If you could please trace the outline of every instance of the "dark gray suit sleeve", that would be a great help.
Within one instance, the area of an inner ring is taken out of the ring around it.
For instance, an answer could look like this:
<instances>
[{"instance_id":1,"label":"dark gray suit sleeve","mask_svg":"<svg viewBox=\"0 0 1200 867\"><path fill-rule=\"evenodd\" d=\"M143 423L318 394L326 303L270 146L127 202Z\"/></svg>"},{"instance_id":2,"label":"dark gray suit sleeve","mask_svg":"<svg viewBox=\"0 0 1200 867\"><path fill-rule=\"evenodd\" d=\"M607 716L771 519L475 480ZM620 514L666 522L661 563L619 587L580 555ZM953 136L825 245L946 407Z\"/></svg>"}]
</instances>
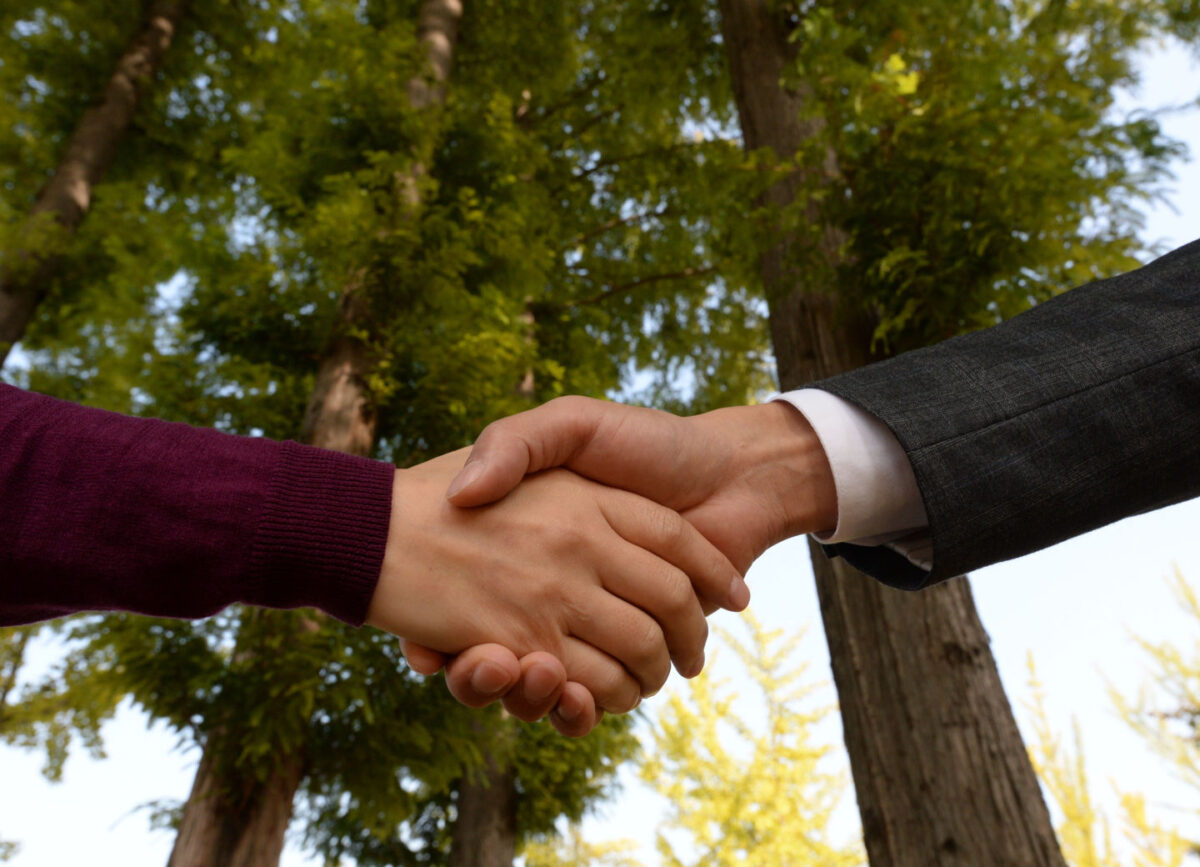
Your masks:
<instances>
[{"instance_id":1,"label":"dark gray suit sleeve","mask_svg":"<svg viewBox=\"0 0 1200 867\"><path fill-rule=\"evenodd\" d=\"M857 567L895 586L914 589L1021 555L1131 515L1200 496L1200 241L1195 241L1133 272L1071 290L995 327L890 359L816 384L874 414L890 427L909 457L926 509L933 546L933 569L927 573L888 549L836 544L829 549Z\"/></svg>"}]
</instances>

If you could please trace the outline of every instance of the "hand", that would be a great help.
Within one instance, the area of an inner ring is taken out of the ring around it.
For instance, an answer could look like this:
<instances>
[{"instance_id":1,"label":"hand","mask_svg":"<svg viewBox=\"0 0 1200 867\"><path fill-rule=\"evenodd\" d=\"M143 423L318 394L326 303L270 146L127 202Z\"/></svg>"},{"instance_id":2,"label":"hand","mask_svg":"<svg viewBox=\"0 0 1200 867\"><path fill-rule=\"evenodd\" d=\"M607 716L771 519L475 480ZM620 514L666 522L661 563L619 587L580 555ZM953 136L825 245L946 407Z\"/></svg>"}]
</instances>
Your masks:
<instances>
[{"instance_id":1,"label":"hand","mask_svg":"<svg viewBox=\"0 0 1200 867\"><path fill-rule=\"evenodd\" d=\"M495 501L513 489L526 474L559 465L603 484L638 493L680 513L729 557L744 574L755 558L774 543L801 533L833 529L838 518L833 476L819 441L802 414L783 402L718 410L686 419L669 413L580 397L563 397L539 408L497 421L484 430L446 497L461 508Z\"/></svg>"},{"instance_id":2,"label":"hand","mask_svg":"<svg viewBox=\"0 0 1200 867\"><path fill-rule=\"evenodd\" d=\"M596 484L561 469L539 474L499 503L484 509L458 510L445 500L444 491L467 457L465 450L396 473L392 521L380 579L366 621L442 654L454 654L491 641L518 655L543 650L562 660L567 675L587 689L603 710L626 712L663 685L673 659L683 674L693 675L701 670L707 630L700 599L709 605L735 606L746 593L740 577L726 558L674 512L636 495Z\"/></svg>"},{"instance_id":3,"label":"hand","mask_svg":"<svg viewBox=\"0 0 1200 867\"><path fill-rule=\"evenodd\" d=\"M771 544L800 533L832 529L837 521L836 494L829 465L819 441L804 417L789 405L778 403L719 410L691 418L679 418L668 413L572 396L494 423L482 433L463 472L449 491L449 500L458 506L473 506L503 497L526 473L561 464L589 478L643 494L679 511L743 571ZM474 699L470 677L474 666L484 659L516 671L519 662L507 652L494 648L454 661L447 672L447 682L459 700ZM527 671L551 677L535 663L525 663ZM444 661L434 654L422 659L427 667ZM405 652L411 655L425 650L410 645Z\"/></svg>"},{"instance_id":4,"label":"hand","mask_svg":"<svg viewBox=\"0 0 1200 867\"><path fill-rule=\"evenodd\" d=\"M467 707L479 708L501 699L508 712L520 719L532 722L548 716L551 723L563 736L579 737L588 734L602 719L604 712L596 708L592 694L582 684L567 681L564 667L556 657L544 652L534 652L519 659L508 649L496 644L478 645L454 657L447 664L445 656L401 639L401 646L411 667L420 674L433 675L445 667L447 684L452 695Z\"/></svg>"}]
</instances>

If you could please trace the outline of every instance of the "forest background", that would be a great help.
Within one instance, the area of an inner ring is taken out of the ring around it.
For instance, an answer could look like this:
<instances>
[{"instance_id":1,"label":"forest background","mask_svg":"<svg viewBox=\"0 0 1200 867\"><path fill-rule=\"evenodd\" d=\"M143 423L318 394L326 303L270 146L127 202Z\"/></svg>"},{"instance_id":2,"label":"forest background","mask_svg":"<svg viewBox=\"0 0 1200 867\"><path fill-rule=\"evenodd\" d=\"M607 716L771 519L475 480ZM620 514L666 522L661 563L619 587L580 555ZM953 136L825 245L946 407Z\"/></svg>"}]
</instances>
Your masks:
<instances>
[{"instance_id":1,"label":"forest background","mask_svg":"<svg viewBox=\"0 0 1200 867\"><path fill-rule=\"evenodd\" d=\"M1125 627L1145 636L1176 637L1181 645L1191 641L1185 622L1176 617L1163 581L1176 560L1186 574L1200 575L1200 558L1188 543L1200 518L1192 505L1131 521L1030 558L982 572L974 578L980 606L995 642L996 654L1012 700L1021 703L1025 650L1033 649L1059 730L1069 730L1069 715L1081 717L1095 778L1115 777L1125 789L1143 791L1168 808L1180 808L1181 828L1194 821L1186 791L1171 787L1161 766L1135 746L1112 716L1099 671L1126 693L1134 691L1141 677L1137 652L1126 638ZM138 714L126 707L104 730L111 758L93 768L78 750L68 762L64 784L42 792L36 757L4 752L0 813L6 817L4 833L26 844L15 864L67 863L71 843L79 843L75 858L101 864L110 845L114 864L164 862L171 835L147 836L142 814L126 815L137 804L186 794L194 755L170 752L175 739L160 729L144 733ZM802 547L791 543L772 551L754 571L755 608L769 625L791 629L800 622L814 626L798 653L821 672L828 655L820 638ZM1122 105L1155 107L1180 102L1191 96L1178 83L1195 79L1195 69L1181 48L1144 57L1147 81L1139 93L1122 98ZM615 806L606 809L607 821L590 821L587 834L594 839L631 836L651 840L654 810L632 780ZM1144 242L1171 245L1189 240L1189 190L1200 190L1194 174L1182 166L1173 197L1182 212L1173 224L1163 209L1154 210L1141 236ZM1195 113L1163 122L1178 137L1195 142ZM55 655L54 646L42 645L33 658L33 675ZM852 835L856 817L847 803L845 832ZM86 778L102 779L100 794L86 791ZM822 736L831 745L840 743L835 725ZM28 361L18 358L10 375L19 378ZM302 863L300 854L291 848L283 863ZM129 788L127 800L115 781ZM179 772L163 776L173 765Z\"/></svg>"}]
</instances>

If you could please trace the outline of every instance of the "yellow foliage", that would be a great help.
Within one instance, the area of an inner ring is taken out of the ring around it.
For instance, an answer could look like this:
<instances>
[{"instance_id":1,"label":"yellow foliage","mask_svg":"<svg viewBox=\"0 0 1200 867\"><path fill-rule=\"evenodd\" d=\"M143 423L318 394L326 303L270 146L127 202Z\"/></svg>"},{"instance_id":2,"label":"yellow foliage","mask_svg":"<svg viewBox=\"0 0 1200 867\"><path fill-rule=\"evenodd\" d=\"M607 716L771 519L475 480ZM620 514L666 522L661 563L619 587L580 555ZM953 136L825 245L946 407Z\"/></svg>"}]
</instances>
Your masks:
<instances>
[{"instance_id":1,"label":"yellow foliage","mask_svg":"<svg viewBox=\"0 0 1200 867\"><path fill-rule=\"evenodd\" d=\"M1123 793L1113 784L1121 806L1118 824L1124 843L1119 852L1113 841L1113 822L1098 807L1093 798L1078 723L1073 721L1073 746L1069 750L1051 727L1045 707L1045 694L1030 656L1028 661L1029 681L1032 697L1029 705L1035 737L1029 748L1032 761L1050 798L1063 816L1056 830L1065 860L1072 867L1181 867L1193 846L1174 830L1153 821L1147 814L1145 796Z\"/></svg>"},{"instance_id":2,"label":"yellow foliage","mask_svg":"<svg viewBox=\"0 0 1200 867\"><path fill-rule=\"evenodd\" d=\"M748 702L708 671L688 683L686 694L672 694L652 731L652 745L640 768L641 777L670 802L669 816L656 841L664 865L718 867L852 867L864 861L858 845L840 845L830 840L828 822L847 788L845 774L826 772L823 761L831 748L814 743L812 727L831 713L832 707L812 707L813 685L800 682L806 668L788 662L799 636L783 641L781 631L765 631L754 617L746 614L751 639L745 644L721 630L722 640L734 650L766 710L764 726L752 726L746 722Z\"/></svg>"},{"instance_id":3,"label":"yellow foliage","mask_svg":"<svg viewBox=\"0 0 1200 867\"><path fill-rule=\"evenodd\" d=\"M883 73L878 76L879 80L889 83L895 88L896 93L902 96L910 95L916 92L920 78L916 71L907 72L907 65L901 55L893 53L886 60Z\"/></svg>"},{"instance_id":4,"label":"yellow foliage","mask_svg":"<svg viewBox=\"0 0 1200 867\"><path fill-rule=\"evenodd\" d=\"M1195 642L1188 652L1172 644L1137 638L1137 642L1149 658L1152 674L1152 687L1142 689L1136 699L1131 700L1114 691L1110 692L1121 718L1143 737L1153 750L1167 760L1175 774L1200 792L1200 744L1196 738L1200 721L1200 641ZM1170 583L1181 608L1196 625L1200 636L1200 601L1195 590L1176 567Z\"/></svg>"},{"instance_id":5,"label":"yellow foliage","mask_svg":"<svg viewBox=\"0 0 1200 867\"><path fill-rule=\"evenodd\" d=\"M521 852L525 867L642 867L629 853L638 847L635 842L627 840L592 843L584 840L578 825L571 825L566 834L547 840L537 840L526 843Z\"/></svg>"}]
</instances>

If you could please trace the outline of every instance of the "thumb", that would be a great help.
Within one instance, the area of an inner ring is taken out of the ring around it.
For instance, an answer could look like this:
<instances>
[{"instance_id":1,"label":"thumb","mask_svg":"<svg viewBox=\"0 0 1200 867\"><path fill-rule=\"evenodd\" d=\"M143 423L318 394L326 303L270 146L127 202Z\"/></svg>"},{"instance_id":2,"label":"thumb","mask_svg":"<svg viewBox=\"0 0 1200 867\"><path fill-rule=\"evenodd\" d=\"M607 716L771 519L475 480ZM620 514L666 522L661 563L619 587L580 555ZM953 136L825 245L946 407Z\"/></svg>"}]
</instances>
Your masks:
<instances>
[{"instance_id":1,"label":"thumb","mask_svg":"<svg viewBox=\"0 0 1200 867\"><path fill-rule=\"evenodd\" d=\"M566 464L589 443L609 402L580 397L556 398L540 407L492 423L481 433L464 465L447 490L447 498L453 505L461 507L479 506L498 500L514 489L527 474Z\"/></svg>"},{"instance_id":2,"label":"thumb","mask_svg":"<svg viewBox=\"0 0 1200 867\"><path fill-rule=\"evenodd\" d=\"M443 654L400 637L399 641L402 652L409 666L413 671L426 676L436 674L447 664L447 657Z\"/></svg>"}]
</instances>

